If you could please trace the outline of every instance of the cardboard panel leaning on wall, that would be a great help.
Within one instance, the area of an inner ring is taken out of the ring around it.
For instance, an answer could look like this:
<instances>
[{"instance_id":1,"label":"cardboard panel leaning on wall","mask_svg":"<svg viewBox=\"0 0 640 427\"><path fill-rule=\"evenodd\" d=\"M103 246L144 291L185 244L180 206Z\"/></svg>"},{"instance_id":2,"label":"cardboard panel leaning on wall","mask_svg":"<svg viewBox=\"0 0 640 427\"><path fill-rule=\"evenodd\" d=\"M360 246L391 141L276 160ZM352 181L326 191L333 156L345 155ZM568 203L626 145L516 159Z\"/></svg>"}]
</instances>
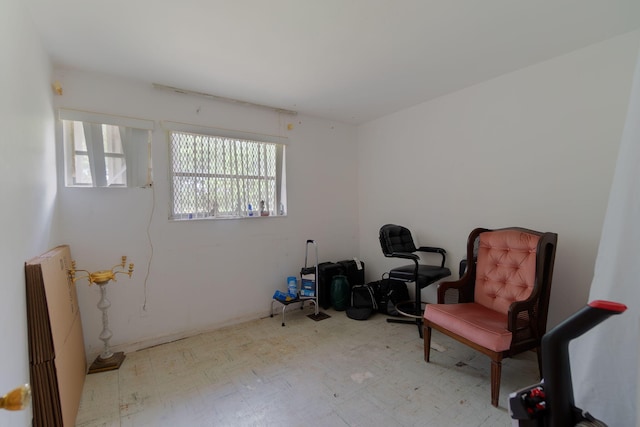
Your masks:
<instances>
[{"instance_id":1,"label":"cardboard panel leaning on wall","mask_svg":"<svg viewBox=\"0 0 640 427\"><path fill-rule=\"evenodd\" d=\"M70 246L64 245L55 248L40 256L28 261L25 265L31 382L33 390L33 426L40 426L74 425L80 402L87 367L82 328L75 285L68 275L68 270L71 266Z\"/></svg>"}]
</instances>

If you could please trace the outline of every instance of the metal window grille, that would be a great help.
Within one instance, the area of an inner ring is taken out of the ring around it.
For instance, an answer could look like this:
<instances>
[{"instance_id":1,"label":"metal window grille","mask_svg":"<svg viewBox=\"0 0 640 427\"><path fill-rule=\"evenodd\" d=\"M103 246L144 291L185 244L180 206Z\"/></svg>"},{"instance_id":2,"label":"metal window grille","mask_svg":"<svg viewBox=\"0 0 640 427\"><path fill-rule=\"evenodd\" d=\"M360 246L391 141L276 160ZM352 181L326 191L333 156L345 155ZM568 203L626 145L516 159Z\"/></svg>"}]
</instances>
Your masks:
<instances>
[{"instance_id":1,"label":"metal window grille","mask_svg":"<svg viewBox=\"0 0 640 427\"><path fill-rule=\"evenodd\" d=\"M280 144L217 136L171 131L170 136L171 194L170 219L190 219L212 217L223 217L232 218L267 215L284 215L284 210L281 199L284 145Z\"/></svg>"}]
</instances>

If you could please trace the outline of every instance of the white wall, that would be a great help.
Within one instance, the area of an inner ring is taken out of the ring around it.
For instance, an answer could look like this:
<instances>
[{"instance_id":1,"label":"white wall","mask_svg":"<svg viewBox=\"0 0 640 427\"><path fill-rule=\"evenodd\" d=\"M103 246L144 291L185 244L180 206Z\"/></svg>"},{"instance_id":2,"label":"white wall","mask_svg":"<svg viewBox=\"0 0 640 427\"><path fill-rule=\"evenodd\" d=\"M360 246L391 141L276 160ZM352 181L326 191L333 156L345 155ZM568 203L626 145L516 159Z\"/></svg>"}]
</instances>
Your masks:
<instances>
[{"instance_id":1,"label":"white wall","mask_svg":"<svg viewBox=\"0 0 640 427\"><path fill-rule=\"evenodd\" d=\"M367 263L367 277L372 280L395 263L382 257L377 240L378 226L390 221L409 225L422 243L442 245L449 251L449 266L456 270L468 232L476 226L498 227L516 225L560 233L550 321L553 325L584 303L593 272L593 266L627 104L640 33L635 32L493 80L383 118L355 129L346 125L302 116L290 117L239 106L154 91L149 84L59 68L50 79L50 66L20 1L1 0L0 45L5 66L0 68L0 118L4 132L0 166L3 233L0 260L3 271L0 323L4 349L0 374L0 394L28 380L28 362L23 262L60 243L69 243L79 267L94 270L115 264L123 253L136 263L135 277L110 284L112 344L127 349L267 314L272 291L285 286L285 277L298 272L303 262L305 239L314 238L319 241L321 261L358 256ZM167 142L160 128L154 134L155 189L56 189L54 127L50 83L57 78L62 83L64 94L53 99L57 106L161 120L171 120L289 137L288 159L289 217L255 220L168 222ZM101 322L97 308L98 290L79 281L78 290L89 359L99 353ZM30 411L0 413L0 426L29 425ZM55 218L56 190L61 213L59 222Z\"/></svg>"},{"instance_id":2,"label":"white wall","mask_svg":"<svg viewBox=\"0 0 640 427\"><path fill-rule=\"evenodd\" d=\"M272 295L276 289L286 289L286 276L298 275L303 263L306 239L317 239L321 261L349 258L358 255L356 177L356 131L354 127L301 116L278 115L274 112L157 90L148 82L135 82L93 73L57 69L53 72L62 85L64 95L55 97L56 106L151 119L158 121L153 137L154 189L96 189L60 188L61 232L80 268L94 271L115 265L126 254L136 266L132 280L124 276L108 286L108 296L112 304L109 316L113 347L127 350L240 321L267 315ZM160 124L164 120L288 137L287 158L288 216L238 220L213 220L172 222L168 220L167 137ZM86 281L78 281L78 291L88 357L93 358L102 348L98 336L102 328L100 313L96 307L99 298L97 286L89 288ZM294 130L286 130L290 122Z\"/></svg>"},{"instance_id":3,"label":"white wall","mask_svg":"<svg viewBox=\"0 0 640 427\"><path fill-rule=\"evenodd\" d=\"M2 226L0 249L0 268L2 275L0 282L0 335L2 339L2 351L0 369L0 396L21 384L29 382L29 360L27 343L24 262L54 246L55 239L51 234L54 217L56 186L53 114L51 106L50 65L22 3L17 0L0 0L0 51L3 55L0 75L0 126L2 130L0 164L0 198L2 206L0 210L0 222ZM31 409L16 412L0 411L0 426L31 426Z\"/></svg>"},{"instance_id":4,"label":"white wall","mask_svg":"<svg viewBox=\"0 0 640 427\"><path fill-rule=\"evenodd\" d=\"M467 236L474 227L518 226L559 233L558 245L549 321L551 327L586 303L628 101L640 34L636 31L509 74L371 122L359 128L360 256L369 261L368 273L372 279L396 263L382 257L377 239L378 227L388 222L404 224L412 229L421 243L445 247L448 252L448 266L457 274L457 264L464 255ZM434 302L434 291L428 287L423 297Z\"/></svg>"}]
</instances>

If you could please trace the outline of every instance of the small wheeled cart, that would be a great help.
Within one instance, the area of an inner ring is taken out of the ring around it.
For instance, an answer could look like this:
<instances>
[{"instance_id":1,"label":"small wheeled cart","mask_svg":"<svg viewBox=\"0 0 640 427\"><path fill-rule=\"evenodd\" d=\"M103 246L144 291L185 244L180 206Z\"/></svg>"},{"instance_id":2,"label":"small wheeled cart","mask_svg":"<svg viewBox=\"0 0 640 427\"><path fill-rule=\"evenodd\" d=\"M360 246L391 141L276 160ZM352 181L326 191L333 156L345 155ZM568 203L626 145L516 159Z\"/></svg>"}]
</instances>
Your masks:
<instances>
[{"instance_id":1,"label":"small wheeled cart","mask_svg":"<svg viewBox=\"0 0 640 427\"><path fill-rule=\"evenodd\" d=\"M286 309L292 304L299 303L302 310L306 301L313 304L315 312L309 317L316 318L319 316L318 305L318 258L317 243L313 240L307 240L305 251L305 263L300 273L301 279L301 286L297 296L294 298L281 299L274 297L271 302L271 307L270 316L273 317L274 313L274 304L279 303L282 307L282 326L285 327L285 317ZM315 253L315 264L310 266L309 263L309 247L312 245Z\"/></svg>"}]
</instances>

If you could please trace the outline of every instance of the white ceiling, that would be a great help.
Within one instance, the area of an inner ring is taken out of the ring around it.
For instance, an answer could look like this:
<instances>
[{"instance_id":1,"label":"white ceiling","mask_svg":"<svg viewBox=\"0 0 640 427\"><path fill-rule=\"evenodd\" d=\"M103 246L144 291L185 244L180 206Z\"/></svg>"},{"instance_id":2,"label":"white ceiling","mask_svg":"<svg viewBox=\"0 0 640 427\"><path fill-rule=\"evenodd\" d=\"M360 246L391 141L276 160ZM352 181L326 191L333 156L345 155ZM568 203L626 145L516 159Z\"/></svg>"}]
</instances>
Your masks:
<instances>
[{"instance_id":1,"label":"white ceiling","mask_svg":"<svg viewBox=\"0 0 640 427\"><path fill-rule=\"evenodd\" d=\"M640 0L173 0L55 0L25 0L47 51L56 65L100 72L293 110L306 114L349 123L359 124L448 93L618 35L640 27Z\"/></svg>"}]
</instances>

